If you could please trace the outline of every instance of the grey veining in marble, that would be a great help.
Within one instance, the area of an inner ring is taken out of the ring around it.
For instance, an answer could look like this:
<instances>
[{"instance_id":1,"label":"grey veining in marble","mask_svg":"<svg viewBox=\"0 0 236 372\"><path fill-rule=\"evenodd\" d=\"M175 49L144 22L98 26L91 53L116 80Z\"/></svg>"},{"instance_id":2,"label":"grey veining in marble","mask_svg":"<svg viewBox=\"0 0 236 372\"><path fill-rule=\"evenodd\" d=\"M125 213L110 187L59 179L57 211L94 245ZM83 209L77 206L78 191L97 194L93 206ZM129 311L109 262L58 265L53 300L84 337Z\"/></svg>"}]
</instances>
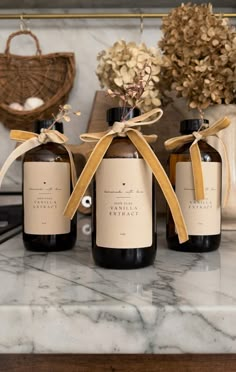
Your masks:
<instances>
[{"instance_id":1,"label":"grey veining in marble","mask_svg":"<svg viewBox=\"0 0 236 372\"><path fill-rule=\"evenodd\" d=\"M77 245L73 251L50 254L28 252L24 250L20 235L0 246L0 353L42 352L53 353L186 353L236 353L236 290L235 286L236 274L235 266L236 258L235 244L236 232L224 232L220 249L215 252L204 254L185 254L167 250L164 235L163 224L158 223L159 231L158 249L155 263L152 267L128 271L108 270L96 267L93 262L90 250L90 218L82 217L79 221L79 237Z\"/></svg>"}]
</instances>

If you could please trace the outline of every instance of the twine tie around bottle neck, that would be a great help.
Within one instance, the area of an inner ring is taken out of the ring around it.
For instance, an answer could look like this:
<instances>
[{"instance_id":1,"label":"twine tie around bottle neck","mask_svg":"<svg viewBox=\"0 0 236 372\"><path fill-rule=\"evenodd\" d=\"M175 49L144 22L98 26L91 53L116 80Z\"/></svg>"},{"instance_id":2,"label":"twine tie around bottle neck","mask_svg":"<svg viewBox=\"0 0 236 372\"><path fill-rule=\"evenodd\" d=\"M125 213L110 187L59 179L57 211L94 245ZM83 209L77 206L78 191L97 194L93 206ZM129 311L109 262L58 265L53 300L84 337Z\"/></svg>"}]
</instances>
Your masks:
<instances>
[{"instance_id":1,"label":"twine tie around bottle neck","mask_svg":"<svg viewBox=\"0 0 236 372\"><path fill-rule=\"evenodd\" d=\"M196 142L197 140L197 142L203 139L203 137L201 133L201 132L194 131L193 133L192 131L192 134L195 139Z\"/></svg>"},{"instance_id":2,"label":"twine tie around bottle neck","mask_svg":"<svg viewBox=\"0 0 236 372\"><path fill-rule=\"evenodd\" d=\"M114 122L114 124L113 124L111 129L113 132L121 135L122 134L124 135L125 130L125 126L126 122L124 121L122 122Z\"/></svg>"},{"instance_id":3,"label":"twine tie around bottle neck","mask_svg":"<svg viewBox=\"0 0 236 372\"><path fill-rule=\"evenodd\" d=\"M51 130L44 128L43 128L40 133L41 134L38 134L36 138L37 138L40 143L43 144L51 142L59 144L65 144L68 140L68 138L62 133L56 130Z\"/></svg>"}]
</instances>

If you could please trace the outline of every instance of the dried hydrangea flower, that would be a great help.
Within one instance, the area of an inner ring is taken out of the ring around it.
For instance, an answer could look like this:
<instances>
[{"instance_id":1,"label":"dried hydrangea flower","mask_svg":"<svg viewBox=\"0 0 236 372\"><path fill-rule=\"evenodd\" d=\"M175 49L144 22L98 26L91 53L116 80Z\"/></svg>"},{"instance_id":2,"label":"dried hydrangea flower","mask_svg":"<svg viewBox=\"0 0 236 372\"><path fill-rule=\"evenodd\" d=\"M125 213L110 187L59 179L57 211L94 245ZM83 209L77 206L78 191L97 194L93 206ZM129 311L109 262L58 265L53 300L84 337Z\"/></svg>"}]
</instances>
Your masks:
<instances>
[{"instance_id":1,"label":"dried hydrangea flower","mask_svg":"<svg viewBox=\"0 0 236 372\"><path fill-rule=\"evenodd\" d=\"M123 39L116 42L109 48L100 52L97 58L99 62L96 71L100 84L102 88L107 88L116 93L122 101L122 97L126 97L126 104L132 106L138 106L142 111L147 112L153 108L161 105L160 96L160 92L158 87L160 71L162 62L162 58L158 49L153 47L149 48L143 43L139 45L133 42L126 43ZM139 78L141 73L143 81L148 80L142 95L142 102L133 92L132 86ZM129 98L126 92L130 92Z\"/></svg>"},{"instance_id":2,"label":"dried hydrangea flower","mask_svg":"<svg viewBox=\"0 0 236 372\"><path fill-rule=\"evenodd\" d=\"M210 104L232 103L236 103L236 32L233 26L230 25L228 20L221 16L217 16L213 13L211 4L193 5L189 3L173 9L163 20L162 27L163 37L158 44L163 52L162 85L162 89L173 90L177 91L177 96L181 96L186 98L190 108L206 109Z\"/></svg>"}]
</instances>

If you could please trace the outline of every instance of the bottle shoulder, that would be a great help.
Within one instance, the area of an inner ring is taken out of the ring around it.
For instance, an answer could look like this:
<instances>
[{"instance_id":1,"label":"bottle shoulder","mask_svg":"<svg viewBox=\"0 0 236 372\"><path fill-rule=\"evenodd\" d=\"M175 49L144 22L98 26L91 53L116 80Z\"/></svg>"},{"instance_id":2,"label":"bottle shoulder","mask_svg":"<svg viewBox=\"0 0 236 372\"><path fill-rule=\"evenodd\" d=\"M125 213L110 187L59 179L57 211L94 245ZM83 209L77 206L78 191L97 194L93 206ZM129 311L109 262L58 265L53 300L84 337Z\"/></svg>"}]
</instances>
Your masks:
<instances>
[{"instance_id":1,"label":"bottle shoulder","mask_svg":"<svg viewBox=\"0 0 236 372\"><path fill-rule=\"evenodd\" d=\"M26 161L69 161L69 156L66 149L62 145L54 143L47 143L39 146L30 150L24 155L23 159L24 163Z\"/></svg>"},{"instance_id":2,"label":"bottle shoulder","mask_svg":"<svg viewBox=\"0 0 236 372\"><path fill-rule=\"evenodd\" d=\"M142 158L142 157L136 148L133 144L128 137L118 137L114 138L106 153L105 154L104 158Z\"/></svg>"},{"instance_id":3,"label":"bottle shoulder","mask_svg":"<svg viewBox=\"0 0 236 372\"><path fill-rule=\"evenodd\" d=\"M198 140L198 145L201 155L202 160L204 161L208 161L221 162L221 157L218 151L213 147L205 141L200 140L199 142ZM170 156L183 155L186 159L190 158L190 147L192 143L188 143L178 148L170 154Z\"/></svg>"}]
</instances>

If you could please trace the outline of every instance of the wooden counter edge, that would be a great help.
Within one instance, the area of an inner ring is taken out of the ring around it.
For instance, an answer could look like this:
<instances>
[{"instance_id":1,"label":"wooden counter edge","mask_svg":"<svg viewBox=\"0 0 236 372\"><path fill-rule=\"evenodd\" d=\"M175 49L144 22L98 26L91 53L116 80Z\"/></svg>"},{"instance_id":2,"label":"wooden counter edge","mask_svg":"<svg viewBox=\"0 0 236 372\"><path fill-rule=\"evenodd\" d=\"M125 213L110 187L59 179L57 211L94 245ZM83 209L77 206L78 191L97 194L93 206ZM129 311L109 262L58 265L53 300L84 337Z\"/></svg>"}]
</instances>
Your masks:
<instances>
[{"instance_id":1,"label":"wooden counter edge","mask_svg":"<svg viewBox=\"0 0 236 372\"><path fill-rule=\"evenodd\" d=\"M236 354L172 354L168 355L138 354L109 354L105 355L95 354L8 354L0 354L0 372L10 371L19 372L30 372L34 371L41 372L115 372L191 372L208 372L212 371L217 372L236 372Z\"/></svg>"}]
</instances>

